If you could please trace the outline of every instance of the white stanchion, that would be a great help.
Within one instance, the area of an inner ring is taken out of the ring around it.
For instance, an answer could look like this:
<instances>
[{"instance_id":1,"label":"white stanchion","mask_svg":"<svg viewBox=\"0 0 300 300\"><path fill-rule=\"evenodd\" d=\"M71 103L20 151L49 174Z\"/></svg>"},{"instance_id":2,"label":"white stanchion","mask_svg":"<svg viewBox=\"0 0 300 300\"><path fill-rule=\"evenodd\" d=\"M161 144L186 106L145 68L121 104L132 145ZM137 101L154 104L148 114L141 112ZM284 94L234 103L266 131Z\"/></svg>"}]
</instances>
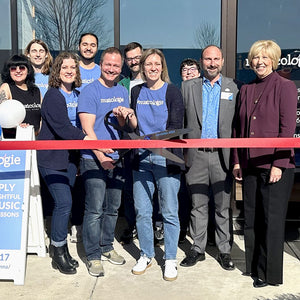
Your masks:
<instances>
[{"instance_id":1,"label":"white stanchion","mask_svg":"<svg viewBox=\"0 0 300 300\"><path fill-rule=\"evenodd\" d=\"M0 151L0 279L13 280L15 285L23 285L25 280L26 258L26 253L36 253L40 256L46 256L46 252L44 236L44 228L41 199L39 189L39 178L36 159L36 152L31 150L15 150L13 151ZM35 137L33 127L30 126L26 128L17 127L16 136L16 140L33 140ZM2 140L5 140L2 136Z\"/></svg>"}]
</instances>

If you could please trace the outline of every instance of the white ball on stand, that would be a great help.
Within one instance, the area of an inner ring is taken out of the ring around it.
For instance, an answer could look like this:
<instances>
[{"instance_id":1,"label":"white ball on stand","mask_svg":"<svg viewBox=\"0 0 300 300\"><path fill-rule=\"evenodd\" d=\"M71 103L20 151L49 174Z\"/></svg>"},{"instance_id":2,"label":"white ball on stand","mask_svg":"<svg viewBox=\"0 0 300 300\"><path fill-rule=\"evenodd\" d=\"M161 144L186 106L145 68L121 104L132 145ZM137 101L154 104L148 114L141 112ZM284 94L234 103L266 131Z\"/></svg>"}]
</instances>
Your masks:
<instances>
[{"instance_id":1,"label":"white ball on stand","mask_svg":"<svg viewBox=\"0 0 300 300\"><path fill-rule=\"evenodd\" d=\"M0 126L3 128L14 128L21 124L24 120L26 115L26 111L24 105L19 101L12 99L11 100L7 100L3 101L0 105Z\"/></svg>"}]
</instances>

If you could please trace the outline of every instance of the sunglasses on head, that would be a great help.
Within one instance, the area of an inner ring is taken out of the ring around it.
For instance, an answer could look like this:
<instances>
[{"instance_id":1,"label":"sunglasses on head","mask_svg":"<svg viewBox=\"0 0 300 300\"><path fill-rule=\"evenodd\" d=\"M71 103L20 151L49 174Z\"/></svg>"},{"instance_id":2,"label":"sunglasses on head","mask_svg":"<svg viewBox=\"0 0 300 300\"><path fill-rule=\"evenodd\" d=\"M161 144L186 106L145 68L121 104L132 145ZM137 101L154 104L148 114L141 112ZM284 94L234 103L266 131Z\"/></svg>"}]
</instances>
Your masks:
<instances>
[{"instance_id":1,"label":"sunglasses on head","mask_svg":"<svg viewBox=\"0 0 300 300\"><path fill-rule=\"evenodd\" d=\"M12 66L10 67L10 71L15 72L16 72L16 71L18 67L20 71L25 71L27 69L25 65L21 65L17 66Z\"/></svg>"}]
</instances>

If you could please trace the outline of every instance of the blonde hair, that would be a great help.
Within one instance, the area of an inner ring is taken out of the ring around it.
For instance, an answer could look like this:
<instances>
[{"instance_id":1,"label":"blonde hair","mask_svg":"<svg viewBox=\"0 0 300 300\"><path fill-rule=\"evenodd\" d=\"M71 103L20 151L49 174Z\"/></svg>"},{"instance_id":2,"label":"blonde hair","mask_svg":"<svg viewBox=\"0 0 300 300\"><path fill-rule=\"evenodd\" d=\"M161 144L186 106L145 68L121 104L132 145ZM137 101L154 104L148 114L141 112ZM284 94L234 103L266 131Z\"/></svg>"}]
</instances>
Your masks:
<instances>
[{"instance_id":1,"label":"blonde hair","mask_svg":"<svg viewBox=\"0 0 300 300\"><path fill-rule=\"evenodd\" d=\"M258 54L258 53L263 52L272 60L272 69L275 70L277 69L280 57L281 57L281 50L278 44L275 42L271 40L257 40L251 47L248 54L248 59L250 66L251 66L253 58Z\"/></svg>"},{"instance_id":2,"label":"blonde hair","mask_svg":"<svg viewBox=\"0 0 300 300\"><path fill-rule=\"evenodd\" d=\"M166 60L164 55L161 50L153 48L150 49L148 49L143 52L140 62L141 70L142 68L141 76L144 81L146 81L145 75L144 72L144 64L147 58L151 55L155 54L161 57L162 68L161 79L165 82L170 83L170 80L168 72Z\"/></svg>"}]
</instances>

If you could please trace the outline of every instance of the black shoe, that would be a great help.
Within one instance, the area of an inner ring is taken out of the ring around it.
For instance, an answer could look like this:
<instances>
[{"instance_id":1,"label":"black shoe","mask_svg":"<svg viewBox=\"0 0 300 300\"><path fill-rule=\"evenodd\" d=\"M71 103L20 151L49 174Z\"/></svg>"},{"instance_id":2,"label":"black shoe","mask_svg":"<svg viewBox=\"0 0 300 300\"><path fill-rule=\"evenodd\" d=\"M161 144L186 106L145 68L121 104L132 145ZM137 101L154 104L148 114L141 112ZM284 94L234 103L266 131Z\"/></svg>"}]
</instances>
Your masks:
<instances>
[{"instance_id":1,"label":"black shoe","mask_svg":"<svg viewBox=\"0 0 300 300\"><path fill-rule=\"evenodd\" d=\"M70 255L67 244L66 244L62 247L65 247L66 255L70 265L75 268L78 268L79 266L79 264L77 260L76 260Z\"/></svg>"},{"instance_id":2,"label":"black shoe","mask_svg":"<svg viewBox=\"0 0 300 300\"><path fill-rule=\"evenodd\" d=\"M268 286L268 283L258 278L255 278L253 284L253 285L255 288L259 288L263 287Z\"/></svg>"},{"instance_id":3,"label":"black shoe","mask_svg":"<svg viewBox=\"0 0 300 300\"><path fill-rule=\"evenodd\" d=\"M71 266L66 252L66 246L58 247L53 246L53 253L52 262L52 266L54 269L58 269L61 273L66 274L74 274L77 272L75 267Z\"/></svg>"},{"instance_id":4,"label":"black shoe","mask_svg":"<svg viewBox=\"0 0 300 300\"><path fill-rule=\"evenodd\" d=\"M220 253L217 258L217 260L220 264L223 269L228 270L230 271L235 269L235 266L231 258L230 254L224 253Z\"/></svg>"},{"instance_id":5,"label":"black shoe","mask_svg":"<svg viewBox=\"0 0 300 300\"><path fill-rule=\"evenodd\" d=\"M69 262L70 266L75 268L79 267L79 264L77 260L76 260L70 255L67 244L61 247L65 247L66 255ZM54 249L55 247L51 244L50 243L49 250L49 255L52 259L54 255Z\"/></svg>"},{"instance_id":6,"label":"black shoe","mask_svg":"<svg viewBox=\"0 0 300 300\"><path fill-rule=\"evenodd\" d=\"M194 250L192 250L187 254L186 258L184 258L180 264L180 266L187 267L189 267L195 265L198 261L202 261L205 260L205 255L204 253L200 253Z\"/></svg>"}]
</instances>

